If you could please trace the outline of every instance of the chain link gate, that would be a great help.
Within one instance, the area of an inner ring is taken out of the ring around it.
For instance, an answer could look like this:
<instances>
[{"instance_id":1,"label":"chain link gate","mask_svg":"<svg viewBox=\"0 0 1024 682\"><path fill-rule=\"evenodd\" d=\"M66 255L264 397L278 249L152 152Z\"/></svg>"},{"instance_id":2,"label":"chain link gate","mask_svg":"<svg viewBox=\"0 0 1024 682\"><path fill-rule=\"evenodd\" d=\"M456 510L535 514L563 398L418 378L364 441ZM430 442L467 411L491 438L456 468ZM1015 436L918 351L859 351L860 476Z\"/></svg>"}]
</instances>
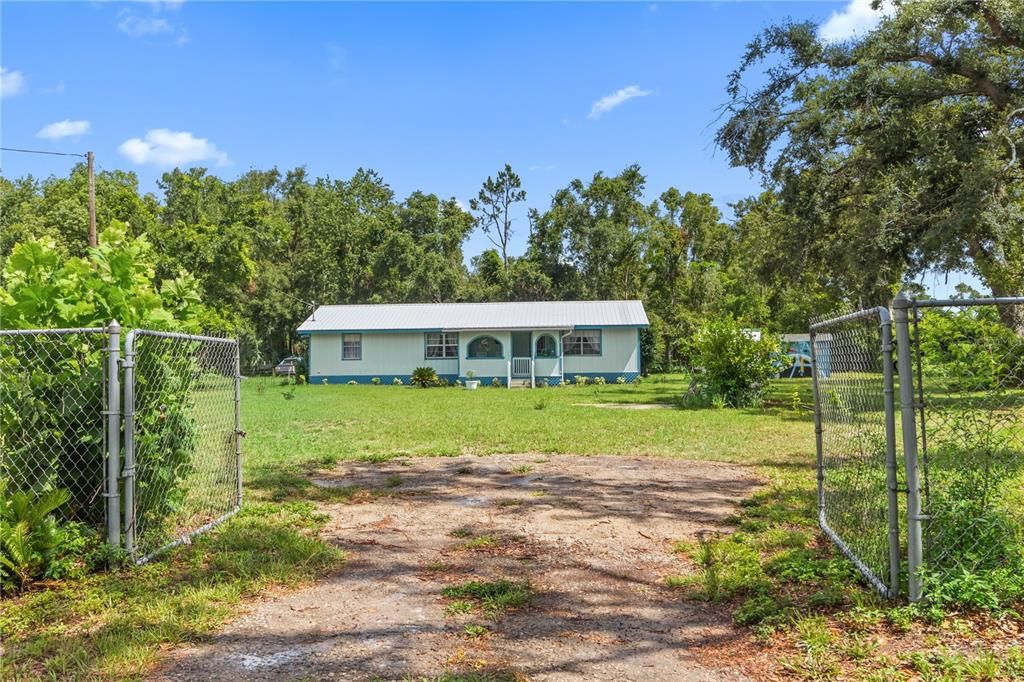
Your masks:
<instances>
[{"instance_id":1,"label":"chain link gate","mask_svg":"<svg viewBox=\"0 0 1024 682\"><path fill-rule=\"evenodd\" d=\"M125 548L140 563L215 526L237 512L242 501L239 354L237 342L231 339L139 330L127 334L125 357L125 446L124 479Z\"/></svg>"},{"instance_id":2,"label":"chain link gate","mask_svg":"<svg viewBox=\"0 0 1024 682\"><path fill-rule=\"evenodd\" d=\"M119 325L113 321L105 328L33 330L0 330L0 493L37 495L63 489L70 497L55 513L67 520L84 523L105 533L110 546L124 546L138 564L209 529L235 513L241 505L240 367L236 340L134 329L126 335L123 363ZM124 448L122 468L122 384L124 392L123 428Z\"/></svg>"},{"instance_id":3,"label":"chain link gate","mask_svg":"<svg viewBox=\"0 0 1024 682\"><path fill-rule=\"evenodd\" d=\"M892 301L892 320L887 307L873 308L811 324L820 526L879 593L892 598L904 592L911 602L953 581L1024 574L1024 382L1024 298L941 300L915 300L901 293ZM898 460L897 443L902 443L902 468ZM896 422L896 389L900 419Z\"/></svg>"},{"instance_id":4,"label":"chain link gate","mask_svg":"<svg viewBox=\"0 0 1024 682\"><path fill-rule=\"evenodd\" d=\"M854 564L867 581L884 596L894 597L899 591L900 560L897 491L896 440L893 406L893 352L891 319L887 308L879 307L819 321L811 325L812 378L815 398L815 429L818 464L818 521L823 531Z\"/></svg>"}]
</instances>

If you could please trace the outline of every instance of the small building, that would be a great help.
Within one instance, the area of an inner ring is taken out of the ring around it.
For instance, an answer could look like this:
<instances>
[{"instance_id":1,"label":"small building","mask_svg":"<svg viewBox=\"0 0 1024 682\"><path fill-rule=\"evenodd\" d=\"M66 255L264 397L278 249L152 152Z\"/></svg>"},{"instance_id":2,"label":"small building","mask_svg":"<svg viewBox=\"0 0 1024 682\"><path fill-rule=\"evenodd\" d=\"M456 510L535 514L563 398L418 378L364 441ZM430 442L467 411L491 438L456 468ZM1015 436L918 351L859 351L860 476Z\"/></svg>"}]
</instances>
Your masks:
<instances>
[{"instance_id":1,"label":"small building","mask_svg":"<svg viewBox=\"0 0 1024 682\"><path fill-rule=\"evenodd\" d=\"M310 383L370 383L376 377L383 383L393 383L396 377L407 384L415 367L430 366L447 381L466 380L468 371L487 386L496 378L504 385L535 385L545 379L549 385L581 376L615 382L619 376L632 383L641 372L640 330L648 326L648 319L641 301L589 301L349 305L321 305L297 330L308 339Z\"/></svg>"}]
</instances>

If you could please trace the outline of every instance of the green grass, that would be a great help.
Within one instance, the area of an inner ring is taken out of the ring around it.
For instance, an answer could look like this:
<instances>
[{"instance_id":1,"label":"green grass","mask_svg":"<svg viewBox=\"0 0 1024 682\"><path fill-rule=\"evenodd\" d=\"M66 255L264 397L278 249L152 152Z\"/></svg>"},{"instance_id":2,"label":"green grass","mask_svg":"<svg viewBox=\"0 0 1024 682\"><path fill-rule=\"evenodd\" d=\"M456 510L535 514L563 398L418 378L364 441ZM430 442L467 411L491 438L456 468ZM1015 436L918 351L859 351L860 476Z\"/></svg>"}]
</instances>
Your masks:
<instances>
[{"instance_id":1,"label":"green grass","mask_svg":"<svg viewBox=\"0 0 1024 682\"><path fill-rule=\"evenodd\" d=\"M533 596L533 591L528 580L516 581L504 579L493 581L470 581L447 587L442 590L442 595L447 598L457 600L450 603L449 607L457 603L467 603L478 606L488 617L495 618L505 610L519 608L527 604Z\"/></svg>"},{"instance_id":2,"label":"green grass","mask_svg":"<svg viewBox=\"0 0 1024 682\"><path fill-rule=\"evenodd\" d=\"M342 553L315 538L324 518L307 502L281 505L253 504L215 531L196 539L191 547L177 549L164 559L141 567L103 573L29 592L0 604L0 624L5 650L3 665L5 679L61 679L131 678L141 676L155 660L160 647L196 640L220 627L233 613L238 603L272 586L296 586L338 569L343 563Z\"/></svg>"}]
</instances>

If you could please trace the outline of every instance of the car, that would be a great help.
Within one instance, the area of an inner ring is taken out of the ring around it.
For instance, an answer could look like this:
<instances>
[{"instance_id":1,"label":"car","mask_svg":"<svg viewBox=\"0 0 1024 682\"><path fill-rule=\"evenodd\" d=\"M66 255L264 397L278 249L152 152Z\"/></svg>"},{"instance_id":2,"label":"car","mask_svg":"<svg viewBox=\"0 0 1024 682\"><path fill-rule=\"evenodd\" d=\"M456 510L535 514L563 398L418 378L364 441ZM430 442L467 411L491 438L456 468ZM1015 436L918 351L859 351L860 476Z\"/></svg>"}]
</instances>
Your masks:
<instances>
[{"instance_id":1,"label":"car","mask_svg":"<svg viewBox=\"0 0 1024 682\"><path fill-rule=\"evenodd\" d=\"M273 369L273 375L290 376L295 376L297 369L297 365L302 362L302 358L298 356L290 356L282 359Z\"/></svg>"}]
</instances>

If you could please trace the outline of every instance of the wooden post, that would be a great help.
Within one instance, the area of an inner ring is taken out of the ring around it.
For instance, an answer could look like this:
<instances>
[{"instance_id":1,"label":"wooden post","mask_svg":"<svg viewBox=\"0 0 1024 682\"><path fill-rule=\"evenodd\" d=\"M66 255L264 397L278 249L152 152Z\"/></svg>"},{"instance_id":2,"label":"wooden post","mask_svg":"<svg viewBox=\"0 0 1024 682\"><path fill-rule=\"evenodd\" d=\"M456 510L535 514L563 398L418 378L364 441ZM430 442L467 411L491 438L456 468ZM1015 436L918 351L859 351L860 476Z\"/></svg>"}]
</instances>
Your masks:
<instances>
[{"instance_id":1,"label":"wooden post","mask_svg":"<svg viewBox=\"0 0 1024 682\"><path fill-rule=\"evenodd\" d=\"M87 162L88 182L88 210L89 214L88 237L88 243L90 247L97 247L97 241L95 194L94 159L94 155L92 151L86 153Z\"/></svg>"}]
</instances>

